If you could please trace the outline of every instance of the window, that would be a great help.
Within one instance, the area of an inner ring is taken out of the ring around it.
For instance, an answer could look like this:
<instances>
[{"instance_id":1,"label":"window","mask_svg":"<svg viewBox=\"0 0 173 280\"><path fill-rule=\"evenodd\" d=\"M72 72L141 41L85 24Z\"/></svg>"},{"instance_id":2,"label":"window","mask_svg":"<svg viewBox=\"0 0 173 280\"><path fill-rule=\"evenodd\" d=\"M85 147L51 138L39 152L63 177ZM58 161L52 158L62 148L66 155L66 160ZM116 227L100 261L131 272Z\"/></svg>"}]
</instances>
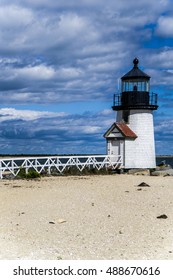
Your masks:
<instances>
[{"instance_id":1,"label":"window","mask_svg":"<svg viewBox=\"0 0 173 280\"><path fill-rule=\"evenodd\" d=\"M129 121L129 117L130 111L128 110L124 110L123 113L123 119L125 123L128 123Z\"/></svg>"},{"instance_id":2,"label":"window","mask_svg":"<svg viewBox=\"0 0 173 280\"><path fill-rule=\"evenodd\" d=\"M139 80L130 80L128 81L123 81L122 84L122 91L125 92L133 91L137 91L141 92L139 91L145 92L147 91L148 93L149 89L149 81Z\"/></svg>"}]
</instances>

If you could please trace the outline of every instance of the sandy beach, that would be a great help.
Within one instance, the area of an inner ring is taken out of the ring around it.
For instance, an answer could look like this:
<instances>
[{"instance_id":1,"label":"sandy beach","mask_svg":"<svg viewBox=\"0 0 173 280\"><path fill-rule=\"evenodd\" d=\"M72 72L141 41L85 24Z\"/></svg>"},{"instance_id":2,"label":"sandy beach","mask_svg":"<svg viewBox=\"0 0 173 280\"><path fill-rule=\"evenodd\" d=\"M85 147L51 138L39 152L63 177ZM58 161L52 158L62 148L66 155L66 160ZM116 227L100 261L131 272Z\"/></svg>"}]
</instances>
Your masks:
<instances>
[{"instance_id":1,"label":"sandy beach","mask_svg":"<svg viewBox=\"0 0 173 280\"><path fill-rule=\"evenodd\" d=\"M173 259L173 176L164 176L121 175L117 175L94 176L44 177L38 180L1 180L0 183L0 259L8 260L13 259L31 259L39 260L50 259L48 260L67 259L81 260L88 259L92 260L115 259ZM167 219L160 219L156 217L165 214ZM137 186L144 181L148 186Z\"/></svg>"}]
</instances>

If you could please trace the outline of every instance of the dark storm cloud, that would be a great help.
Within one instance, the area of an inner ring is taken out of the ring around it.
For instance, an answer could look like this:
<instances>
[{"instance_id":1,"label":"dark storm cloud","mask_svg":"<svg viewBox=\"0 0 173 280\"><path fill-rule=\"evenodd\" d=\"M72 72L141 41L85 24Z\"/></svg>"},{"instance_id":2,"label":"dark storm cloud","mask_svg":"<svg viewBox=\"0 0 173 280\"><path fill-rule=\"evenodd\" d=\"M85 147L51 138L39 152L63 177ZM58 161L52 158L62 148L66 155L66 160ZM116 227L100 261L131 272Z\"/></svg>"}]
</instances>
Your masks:
<instances>
[{"instance_id":1,"label":"dark storm cloud","mask_svg":"<svg viewBox=\"0 0 173 280\"><path fill-rule=\"evenodd\" d=\"M108 125L110 125L112 120L109 118L113 115L111 111L107 110L93 114L91 112L87 112L82 115L69 115L44 112L38 112L32 115L32 111L19 111L9 108L0 110L1 119L0 128L0 132L1 146L0 153L10 153L12 148L11 143L17 146L17 143L26 143L25 147L23 147L23 153L32 153L36 148L43 153L75 153L79 152L79 146L83 145L82 152L89 152L88 148L94 152L95 150L104 152L104 142L103 135ZM40 143L42 143L42 147L39 147ZM5 152L4 150L4 146L6 146ZM21 147L17 150L20 151Z\"/></svg>"}]
</instances>

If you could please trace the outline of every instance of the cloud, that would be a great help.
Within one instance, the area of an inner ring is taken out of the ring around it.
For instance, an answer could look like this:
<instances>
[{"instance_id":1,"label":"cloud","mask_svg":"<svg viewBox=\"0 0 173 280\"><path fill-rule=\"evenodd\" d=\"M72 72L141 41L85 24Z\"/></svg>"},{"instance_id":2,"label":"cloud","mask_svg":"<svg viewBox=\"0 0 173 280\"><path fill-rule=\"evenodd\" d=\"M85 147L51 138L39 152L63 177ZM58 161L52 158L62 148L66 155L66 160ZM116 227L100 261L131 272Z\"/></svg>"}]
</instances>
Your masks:
<instances>
[{"instance_id":1,"label":"cloud","mask_svg":"<svg viewBox=\"0 0 173 280\"><path fill-rule=\"evenodd\" d=\"M0 13L2 16L0 20L1 26L2 43L0 47L1 51L1 56L0 81L2 81L2 88L3 94L10 91L9 102L15 102L15 104L28 103L32 100L37 103L56 102L62 101L69 102L69 93L72 100L79 101L84 100L94 100L96 97L104 99L111 98L113 88L115 87L115 81L120 77L120 70L127 60L134 52L139 43L139 37L145 38L149 32L144 32L144 26L153 22L157 17L161 11L164 12L168 5L168 1L140 1L139 3L126 1L108 1L106 7L104 1L72 1L68 2L60 1L14 1L12 6L8 1L4 1L4 5L1 6ZM143 13L147 9L152 9L153 13ZM6 84L3 80L7 80Z\"/></svg>"},{"instance_id":2,"label":"cloud","mask_svg":"<svg viewBox=\"0 0 173 280\"><path fill-rule=\"evenodd\" d=\"M54 68L43 65L38 65L36 66L28 66L20 69L16 69L15 73L18 77L18 79L22 79L22 78L34 80L48 80L52 78L54 78L55 74Z\"/></svg>"},{"instance_id":3,"label":"cloud","mask_svg":"<svg viewBox=\"0 0 173 280\"><path fill-rule=\"evenodd\" d=\"M33 14L31 10L20 6L14 5L4 5L6 6L1 6L0 11L0 22L1 28L7 28L17 29L18 31L22 29L22 33L27 26L27 25L31 23L33 19Z\"/></svg>"},{"instance_id":4,"label":"cloud","mask_svg":"<svg viewBox=\"0 0 173 280\"><path fill-rule=\"evenodd\" d=\"M156 33L161 36L164 37L168 37L173 38L172 25L173 27L173 17L171 16L161 16L158 20L157 26L156 29Z\"/></svg>"},{"instance_id":5,"label":"cloud","mask_svg":"<svg viewBox=\"0 0 173 280\"><path fill-rule=\"evenodd\" d=\"M52 112L41 111L25 110L17 110L14 108L1 108L0 111L0 122L6 121L17 120L30 121L35 120L37 119L47 117L45 118L59 117L63 117L67 115L63 112L56 113Z\"/></svg>"},{"instance_id":6,"label":"cloud","mask_svg":"<svg viewBox=\"0 0 173 280\"><path fill-rule=\"evenodd\" d=\"M12 148L12 142L15 149L15 153L32 153L32 151L46 153L80 153L79 144L83 147L83 152L88 153L95 151L105 151L105 140L102 136L107 129L107 124L111 125L113 119L111 110L104 110L97 113L86 112L83 114L71 115L61 112L57 113L42 111L18 110L11 108L0 109L0 153L10 153ZM92 147L90 151L88 151L88 147ZM70 146L66 144L70 142ZM40 142L43 145L40 147ZM21 144L25 142L26 145ZM20 145L16 146L18 142Z\"/></svg>"},{"instance_id":7,"label":"cloud","mask_svg":"<svg viewBox=\"0 0 173 280\"><path fill-rule=\"evenodd\" d=\"M155 65L155 68L158 69L162 69L160 68L167 69L172 68L173 62L173 48L171 47L164 47L166 48L159 49L151 53L150 57L149 62L151 65Z\"/></svg>"},{"instance_id":8,"label":"cloud","mask_svg":"<svg viewBox=\"0 0 173 280\"><path fill-rule=\"evenodd\" d=\"M159 122L156 123L155 130L156 146L156 150L157 154L169 154L169 155L173 154L173 148L172 144L173 134L173 120L168 118L166 119L163 118L163 114L162 116L159 121ZM159 152L162 151L161 153Z\"/></svg>"}]
</instances>

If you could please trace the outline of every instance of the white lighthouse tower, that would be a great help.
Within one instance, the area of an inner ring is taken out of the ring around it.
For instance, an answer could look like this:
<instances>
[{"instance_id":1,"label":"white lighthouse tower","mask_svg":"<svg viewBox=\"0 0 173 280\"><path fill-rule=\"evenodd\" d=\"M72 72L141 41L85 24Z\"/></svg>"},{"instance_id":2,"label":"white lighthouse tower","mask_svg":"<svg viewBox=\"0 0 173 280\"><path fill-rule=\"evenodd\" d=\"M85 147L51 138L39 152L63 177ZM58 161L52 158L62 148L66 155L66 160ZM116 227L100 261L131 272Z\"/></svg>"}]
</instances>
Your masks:
<instances>
[{"instance_id":1,"label":"white lighthouse tower","mask_svg":"<svg viewBox=\"0 0 173 280\"><path fill-rule=\"evenodd\" d=\"M122 88L120 94L114 96L114 103L112 107L113 110L117 111L117 115L116 120L104 135L107 141L107 154L116 155L116 156L121 155L123 163L123 167L126 169L137 168L156 168L155 155L154 128L153 123L153 110L157 110L157 94L148 92L150 91L150 77L138 68L139 61L136 57L133 61L134 67L126 74L121 78Z\"/></svg>"}]
</instances>

